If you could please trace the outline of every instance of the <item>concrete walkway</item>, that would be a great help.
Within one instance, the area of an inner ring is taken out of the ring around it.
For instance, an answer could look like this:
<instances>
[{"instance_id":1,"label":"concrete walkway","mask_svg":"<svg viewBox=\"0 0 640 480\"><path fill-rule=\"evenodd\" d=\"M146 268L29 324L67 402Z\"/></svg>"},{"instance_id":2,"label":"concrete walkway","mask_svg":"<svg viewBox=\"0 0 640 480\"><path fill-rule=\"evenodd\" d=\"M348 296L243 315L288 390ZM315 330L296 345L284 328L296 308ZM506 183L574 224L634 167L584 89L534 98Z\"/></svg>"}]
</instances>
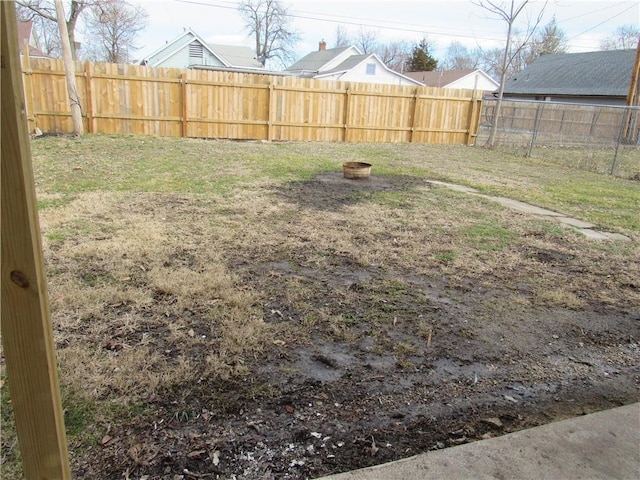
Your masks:
<instances>
[{"instance_id":1,"label":"concrete walkway","mask_svg":"<svg viewBox=\"0 0 640 480\"><path fill-rule=\"evenodd\" d=\"M324 480L384 480L467 479L518 479L522 480L557 479L640 479L640 403L622 407L554 423L490 439L430 452L395 462L346 473L324 477Z\"/></svg>"},{"instance_id":2,"label":"concrete walkway","mask_svg":"<svg viewBox=\"0 0 640 480\"><path fill-rule=\"evenodd\" d=\"M444 186L451 189L488 199L496 202L506 207L528 214L536 216L551 218L559 222L573 227L578 231L591 239L598 240L630 240L630 238L621 234L596 230L593 224L567 216L563 214L504 197L493 196L480 193L478 190L469 187L433 180L427 182L434 185Z\"/></svg>"}]
</instances>

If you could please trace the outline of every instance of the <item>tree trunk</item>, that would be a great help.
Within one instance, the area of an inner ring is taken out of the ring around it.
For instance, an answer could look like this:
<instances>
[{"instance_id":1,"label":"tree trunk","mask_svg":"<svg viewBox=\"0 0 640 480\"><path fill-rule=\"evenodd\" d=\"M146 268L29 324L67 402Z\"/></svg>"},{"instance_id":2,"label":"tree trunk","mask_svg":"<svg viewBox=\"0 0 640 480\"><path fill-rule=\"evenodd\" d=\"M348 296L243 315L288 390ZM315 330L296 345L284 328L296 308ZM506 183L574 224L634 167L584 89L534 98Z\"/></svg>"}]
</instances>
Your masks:
<instances>
[{"instance_id":1,"label":"tree trunk","mask_svg":"<svg viewBox=\"0 0 640 480\"><path fill-rule=\"evenodd\" d=\"M74 62L78 59L77 56L75 37L75 27L76 21L74 20L72 21L66 22L68 35L67 35L69 42L71 57Z\"/></svg>"},{"instance_id":2,"label":"tree trunk","mask_svg":"<svg viewBox=\"0 0 640 480\"><path fill-rule=\"evenodd\" d=\"M61 44L65 70L65 74L73 125L73 130L75 135L79 136L83 134L83 128L81 106L79 96L76 85L75 76L75 66L72 57L70 43L67 28L62 0L55 0L58 25L60 29Z\"/></svg>"},{"instance_id":3,"label":"tree trunk","mask_svg":"<svg viewBox=\"0 0 640 480\"><path fill-rule=\"evenodd\" d=\"M495 109L490 132L487 142L488 147L493 148L495 144L495 139L497 132L499 117L501 112L502 102L506 79L507 79L507 70L509 63L509 56L511 45L511 37L513 21L514 21L513 14L513 1L512 3L512 14L508 23L508 31L506 44L503 58L502 67L498 97Z\"/></svg>"}]
</instances>

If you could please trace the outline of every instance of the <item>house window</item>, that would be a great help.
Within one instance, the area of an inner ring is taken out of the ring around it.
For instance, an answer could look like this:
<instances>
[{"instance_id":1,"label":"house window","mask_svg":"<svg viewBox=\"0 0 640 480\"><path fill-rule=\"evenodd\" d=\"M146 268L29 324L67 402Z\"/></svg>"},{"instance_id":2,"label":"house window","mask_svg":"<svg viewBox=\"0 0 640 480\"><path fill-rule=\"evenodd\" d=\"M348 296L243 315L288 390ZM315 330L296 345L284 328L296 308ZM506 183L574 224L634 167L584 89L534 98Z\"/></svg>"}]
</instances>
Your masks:
<instances>
[{"instance_id":1,"label":"house window","mask_svg":"<svg viewBox=\"0 0 640 480\"><path fill-rule=\"evenodd\" d=\"M201 60L203 57L203 46L199 43L193 43L189 45L189 57L195 59L197 59L196 58Z\"/></svg>"},{"instance_id":2,"label":"house window","mask_svg":"<svg viewBox=\"0 0 640 480\"><path fill-rule=\"evenodd\" d=\"M375 75L376 73L376 65L371 63L370 63L366 65L366 74L369 75Z\"/></svg>"}]
</instances>

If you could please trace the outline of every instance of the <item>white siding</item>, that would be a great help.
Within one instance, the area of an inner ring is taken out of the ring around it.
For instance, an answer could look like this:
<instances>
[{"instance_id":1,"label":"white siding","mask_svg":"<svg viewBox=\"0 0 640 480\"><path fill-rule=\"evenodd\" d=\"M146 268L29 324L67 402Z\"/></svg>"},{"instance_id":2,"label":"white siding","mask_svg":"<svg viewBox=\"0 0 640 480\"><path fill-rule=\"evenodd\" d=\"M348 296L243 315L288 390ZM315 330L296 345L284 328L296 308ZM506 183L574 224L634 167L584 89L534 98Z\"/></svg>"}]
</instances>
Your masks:
<instances>
[{"instance_id":1,"label":"white siding","mask_svg":"<svg viewBox=\"0 0 640 480\"><path fill-rule=\"evenodd\" d=\"M160 55L167 53L165 51L161 54L156 56L157 58L153 57L149 59L149 64L153 66L172 68L185 68L189 65L188 47L184 47L184 48L176 52L169 57L163 60ZM162 60L161 62L157 64L158 60Z\"/></svg>"},{"instance_id":2,"label":"white siding","mask_svg":"<svg viewBox=\"0 0 640 480\"><path fill-rule=\"evenodd\" d=\"M199 60L189 55L189 45L184 45L182 48L163 60L163 56L167 54L167 52L162 52L149 59L149 64L153 66L172 68L188 68L194 65L221 66L225 65L205 48L203 48L203 57ZM161 61L160 63L155 63Z\"/></svg>"},{"instance_id":3,"label":"white siding","mask_svg":"<svg viewBox=\"0 0 640 480\"><path fill-rule=\"evenodd\" d=\"M480 72L476 71L457 80L448 84L443 88L460 89L465 89L489 91L493 91L499 88L499 84Z\"/></svg>"},{"instance_id":4,"label":"white siding","mask_svg":"<svg viewBox=\"0 0 640 480\"><path fill-rule=\"evenodd\" d=\"M349 81L369 83L416 86L416 83L390 70L386 69L384 65L373 59L368 59L342 75L339 79L342 81ZM367 74L367 64L375 62L375 75Z\"/></svg>"}]
</instances>

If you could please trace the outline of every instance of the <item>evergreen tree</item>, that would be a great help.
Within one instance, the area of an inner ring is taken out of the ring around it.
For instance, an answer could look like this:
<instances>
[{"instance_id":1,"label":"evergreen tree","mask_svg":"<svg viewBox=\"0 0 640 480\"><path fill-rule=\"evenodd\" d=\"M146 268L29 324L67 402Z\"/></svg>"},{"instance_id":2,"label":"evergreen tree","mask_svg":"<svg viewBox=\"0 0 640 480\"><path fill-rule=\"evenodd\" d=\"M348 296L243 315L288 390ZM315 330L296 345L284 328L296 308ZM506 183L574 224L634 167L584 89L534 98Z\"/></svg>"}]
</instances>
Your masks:
<instances>
[{"instance_id":1,"label":"evergreen tree","mask_svg":"<svg viewBox=\"0 0 640 480\"><path fill-rule=\"evenodd\" d=\"M407 70L411 72L422 71L432 71L436 69L438 62L429 52L430 48L428 41L424 38L413 48L411 56L408 61Z\"/></svg>"},{"instance_id":2,"label":"evergreen tree","mask_svg":"<svg viewBox=\"0 0 640 480\"><path fill-rule=\"evenodd\" d=\"M558 27L555 16L554 16L550 23L545 26L542 31L533 42L536 56L546 54L564 53L567 49L567 38L565 32Z\"/></svg>"}]
</instances>

